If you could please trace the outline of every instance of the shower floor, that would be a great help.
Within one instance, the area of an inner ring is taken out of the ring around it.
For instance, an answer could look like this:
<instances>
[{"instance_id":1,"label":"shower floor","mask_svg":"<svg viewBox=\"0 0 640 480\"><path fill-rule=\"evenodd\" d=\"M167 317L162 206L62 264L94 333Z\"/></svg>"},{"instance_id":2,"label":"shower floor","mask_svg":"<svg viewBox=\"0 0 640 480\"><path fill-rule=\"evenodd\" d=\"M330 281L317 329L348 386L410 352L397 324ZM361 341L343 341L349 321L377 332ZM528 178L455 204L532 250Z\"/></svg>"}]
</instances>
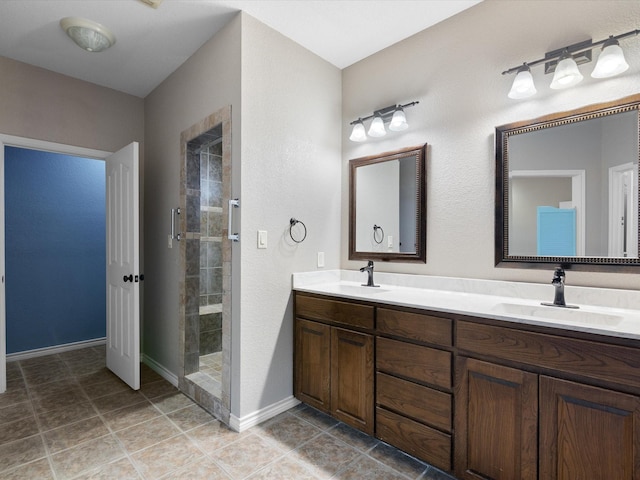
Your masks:
<instances>
[{"instance_id":1,"label":"shower floor","mask_svg":"<svg viewBox=\"0 0 640 480\"><path fill-rule=\"evenodd\" d=\"M222 360L222 352L215 352L210 354L204 355L199 357L199 371L188 375L187 378L215 397L220 398L221 394Z\"/></svg>"}]
</instances>

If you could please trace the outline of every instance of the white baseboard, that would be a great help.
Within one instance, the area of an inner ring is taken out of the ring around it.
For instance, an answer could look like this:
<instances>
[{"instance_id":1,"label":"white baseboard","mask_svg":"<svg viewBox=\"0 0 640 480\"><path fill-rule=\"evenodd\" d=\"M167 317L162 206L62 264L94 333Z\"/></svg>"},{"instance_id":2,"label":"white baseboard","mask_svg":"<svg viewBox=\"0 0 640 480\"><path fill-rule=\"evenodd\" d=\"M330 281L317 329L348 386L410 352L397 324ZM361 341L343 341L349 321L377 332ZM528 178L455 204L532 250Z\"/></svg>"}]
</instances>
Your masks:
<instances>
[{"instance_id":1,"label":"white baseboard","mask_svg":"<svg viewBox=\"0 0 640 480\"><path fill-rule=\"evenodd\" d=\"M232 414L230 416L230 428L236 431L241 432L261 423L269 419L294 407L300 403L295 397L291 396L280 401L240 418Z\"/></svg>"},{"instance_id":2,"label":"white baseboard","mask_svg":"<svg viewBox=\"0 0 640 480\"><path fill-rule=\"evenodd\" d=\"M177 375L170 371L165 367L150 357L142 353L141 355L142 362L148 366L166 380L176 387L178 387L178 379Z\"/></svg>"},{"instance_id":3,"label":"white baseboard","mask_svg":"<svg viewBox=\"0 0 640 480\"><path fill-rule=\"evenodd\" d=\"M104 345L106 342L106 337L84 341L76 342L48 347L13 353L6 355L6 360L7 362L24 360L54 354L90 347Z\"/></svg>"}]
</instances>

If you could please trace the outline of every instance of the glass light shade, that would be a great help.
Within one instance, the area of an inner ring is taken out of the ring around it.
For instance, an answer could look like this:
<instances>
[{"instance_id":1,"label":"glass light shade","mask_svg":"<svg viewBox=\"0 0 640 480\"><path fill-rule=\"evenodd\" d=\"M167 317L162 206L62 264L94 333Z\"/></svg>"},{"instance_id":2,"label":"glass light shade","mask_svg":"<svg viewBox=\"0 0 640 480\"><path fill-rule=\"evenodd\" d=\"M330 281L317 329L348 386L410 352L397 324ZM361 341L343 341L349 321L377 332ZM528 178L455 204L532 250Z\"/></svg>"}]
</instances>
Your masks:
<instances>
[{"instance_id":1,"label":"glass light shade","mask_svg":"<svg viewBox=\"0 0 640 480\"><path fill-rule=\"evenodd\" d=\"M355 123L352 130L351 134L349 138L352 141L357 142L361 142L365 141L367 137L366 135L365 128L361 120L360 122Z\"/></svg>"},{"instance_id":2,"label":"glass light shade","mask_svg":"<svg viewBox=\"0 0 640 480\"><path fill-rule=\"evenodd\" d=\"M406 121L406 117L402 107L398 107L394 113L391 121L388 128L392 131L402 131L407 129L409 125Z\"/></svg>"},{"instance_id":3,"label":"glass light shade","mask_svg":"<svg viewBox=\"0 0 640 480\"><path fill-rule=\"evenodd\" d=\"M525 65L519 68L508 95L509 98L516 99L522 99L530 97L537 93L529 66Z\"/></svg>"},{"instance_id":4,"label":"glass light shade","mask_svg":"<svg viewBox=\"0 0 640 480\"><path fill-rule=\"evenodd\" d=\"M368 135L372 137L381 137L386 135L386 131L384 127L384 123L382 118L380 115L376 115L373 120L368 131Z\"/></svg>"},{"instance_id":5,"label":"glass light shade","mask_svg":"<svg viewBox=\"0 0 640 480\"><path fill-rule=\"evenodd\" d=\"M623 51L619 45L617 40L613 39L609 39L604 45L599 57L596 65L591 75L594 78L608 78L619 74L627 70L629 66L625 59Z\"/></svg>"},{"instance_id":6,"label":"glass light shade","mask_svg":"<svg viewBox=\"0 0 640 480\"><path fill-rule=\"evenodd\" d=\"M575 85L582 81L583 77L579 70L575 61L567 51L560 58L555 71L553 79L549 88L556 89L561 89L570 87Z\"/></svg>"},{"instance_id":7,"label":"glass light shade","mask_svg":"<svg viewBox=\"0 0 640 480\"><path fill-rule=\"evenodd\" d=\"M90 52L99 52L105 50L113 45L116 40L112 32L107 28L93 21L77 17L66 17L61 20L60 24L62 28L75 43L82 48Z\"/></svg>"}]
</instances>

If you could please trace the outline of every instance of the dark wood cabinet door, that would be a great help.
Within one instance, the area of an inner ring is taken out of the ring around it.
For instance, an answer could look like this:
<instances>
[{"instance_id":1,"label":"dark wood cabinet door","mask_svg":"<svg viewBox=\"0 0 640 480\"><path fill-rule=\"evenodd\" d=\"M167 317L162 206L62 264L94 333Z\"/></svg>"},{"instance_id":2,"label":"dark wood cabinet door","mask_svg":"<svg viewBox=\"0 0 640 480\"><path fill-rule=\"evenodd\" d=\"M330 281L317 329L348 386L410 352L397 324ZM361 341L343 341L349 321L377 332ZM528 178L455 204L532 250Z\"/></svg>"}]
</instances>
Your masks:
<instances>
[{"instance_id":1,"label":"dark wood cabinet door","mask_svg":"<svg viewBox=\"0 0 640 480\"><path fill-rule=\"evenodd\" d=\"M373 347L374 343L372 335L360 333L333 327L331 331L331 411L334 417L368 434L373 434L374 428L374 384Z\"/></svg>"},{"instance_id":2,"label":"dark wood cabinet door","mask_svg":"<svg viewBox=\"0 0 640 480\"><path fill-rule=\"evenodd\" d=\"M296 319L295 366L294 389L295 396L300 400L314 407L327 412L330 412L330 357L331 327L324 324L300 319Z\"/></svg>"},{"instance_id":3,"label":"dark wood cabinet door","mask_svg":"<svg viewBox=\"0 0 640 480\"><path fill-rule=\"evenodd\" d=\"M459 479L524 480L537 480L537 445L538 375L459 356L456 363L457 380L456 385L455 438L455 474Z\"/></svg>"},{"instance_id":4,"label":"dark wood cabinet door","mask_svg":"<svg viewBox=\"0 0 640 480\"><path fill-rule=\"evenodd\" d=\"M640 480L640 442L639 427L640 399L635 396L548 377L540 377L540 439L539 452L540 478L547 480L577 480L581 479L598 480Z\"/></svg>"}]
</instances>

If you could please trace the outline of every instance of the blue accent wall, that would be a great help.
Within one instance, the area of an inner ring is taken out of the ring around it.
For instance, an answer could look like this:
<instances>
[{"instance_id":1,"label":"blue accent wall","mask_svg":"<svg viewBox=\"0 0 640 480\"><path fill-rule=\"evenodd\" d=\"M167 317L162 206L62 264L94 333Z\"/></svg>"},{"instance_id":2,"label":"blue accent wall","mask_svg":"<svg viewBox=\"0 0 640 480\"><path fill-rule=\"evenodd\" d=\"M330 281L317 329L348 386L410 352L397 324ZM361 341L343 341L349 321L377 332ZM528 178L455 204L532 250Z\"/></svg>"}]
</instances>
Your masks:
<instances>
[{"instance_id":1,"label":"blue accent wall","mask_svg":"<svg viewBox=\"0 0 640 480\"><path fill-rule=\"evenodd\" d=\"M105 175L104 161L5 146L5 228L7 353L12 353L104 337L106 332Z\"/></svg>"}]
</instances>

